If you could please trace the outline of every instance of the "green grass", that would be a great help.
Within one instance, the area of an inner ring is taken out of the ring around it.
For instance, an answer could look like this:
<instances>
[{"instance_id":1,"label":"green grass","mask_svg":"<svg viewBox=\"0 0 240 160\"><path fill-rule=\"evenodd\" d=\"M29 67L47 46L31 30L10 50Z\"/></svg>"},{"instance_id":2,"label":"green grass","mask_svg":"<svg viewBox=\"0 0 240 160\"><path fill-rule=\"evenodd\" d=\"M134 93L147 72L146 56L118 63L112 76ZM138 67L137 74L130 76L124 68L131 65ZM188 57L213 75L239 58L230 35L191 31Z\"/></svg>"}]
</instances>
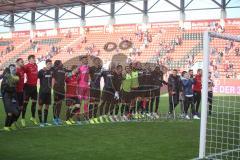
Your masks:
<instances>
[{"instance_id":1,"label":"green grass","mask_svg":"<svg viewBox=\"0 0 240 160\"><path fill-rule=\"evenodd\" d=\"M198 156L199 126L199 121L171 121L157 120L159 121L145 122L133 122L105 124L93 125L71 126L40 128L28 128L10 132L6 132L0 131L0 159L3 160L53 159L62 160L86 159L101 160L111 159L118 160L142 160L148 159L155 160L178 160L191 159ZM161 99L160 112L166 112L168 104L167 102L168 98L166 96ZM3 126L5 115L1 103L0 114L0 125ZM27 119L29 119L30 107L28 107L27 115ZM51 110L49 120L51 119ZM31 126L30 122L27 123Z\"/></svg>"}]
</instances>

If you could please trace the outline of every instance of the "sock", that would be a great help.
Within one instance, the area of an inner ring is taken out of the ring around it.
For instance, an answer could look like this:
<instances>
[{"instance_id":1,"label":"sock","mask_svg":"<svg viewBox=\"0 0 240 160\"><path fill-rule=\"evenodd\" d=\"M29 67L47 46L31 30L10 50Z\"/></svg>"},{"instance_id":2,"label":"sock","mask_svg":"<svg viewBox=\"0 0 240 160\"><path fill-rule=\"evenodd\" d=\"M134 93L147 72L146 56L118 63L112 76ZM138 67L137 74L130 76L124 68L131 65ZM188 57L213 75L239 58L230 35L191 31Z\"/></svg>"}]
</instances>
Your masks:
<instances>
[{"instance_id":1,"label":"sock","mask_svg":"<svg viewBox=\"0 0 240 160\"><path fill-rule=\"evenodd\" d=\"M97 117L98 105L99 104L94 104L94 112L93 115L95 119Z\"/></svg>"},{"instance_id":2,"label":"sock","mask_svg":"<svg viewBox=\"0 0 240 160\"><path fill-rule=\"evenodd\" d=\"M44 123L47 123L48 111L48 109L44 109Z\"/></svg>"},{"instance_id":3,"label":"sock","mask_svg":"<svg viewBox=\"0 0 240 160\"><path fill-rule=\"evenodd\" d=\"M57 118L56 111L56 103L54 103L53 106L53 118L56 119Z\"/></svg>"},{"instance_id":4,"label":"sock","mask_svg":"<svg viewBox=\"0 0 240 160\"><path fill-rule=\"evenodd\" d=\"M24 102L22 110L22 119L25 119L26 110L28 103L26 102Z\"/></svg>"},{"instance_id":5,"label":"sock","mask_svg":"<svg viewBox=\"0 0 240 160\"><path fill-rule=\"evenodd\" d=\"M11 115L7 115L6 119L5 120L5 127L10 127L11 126L11 122L12 116Z\"/></svg>"},{"instance_id":6,"label":"sock","mask_svg":"<svg viewBox=\"0 0 240 160\"><path fill-rule=\"evenodd\" d=\"M66 112L66 120L69 120L70 116L70 108L68 108Z\"/></svg>"},{"instance_id":7,"label":"sock","mask_svg":"<svg viewBox=\"0 0 240 160\"><path fill-rule=\"evenodd\" d=\"M58 102L56 105L56 118L59 118L60 116L61 110L62 102Z\"/></svg>"},{"instance_id":8,"label":"sock","mask_svg":"<svg viewBox=\"0 0 240 160\"><path fill-rule=\"evenodd\" d=\"M32 102L31 111L33 119L34 117L35 119L36 106L36 102Z\"/></svg>"},{"instance_id":9,"label":"sock","mask_svg":"<svg viewBox=\"0 0 240 160\"><path fill-rule=\"evenodd\" d=\"M89 118L91 119L92 118L93 108L93 104L89 104Z\"/></svg>"},{"instance_id":10,"label":"sock","mask_svg":"<svg viewBox=\"0 0 240 160\"><path fill-rule=\"evenodd\" d=\"M122 103L121 110L121 116L125 115L124 114L125 109L125 105L123 104Z\"/></svg>"},{"instance_id":11,"label":"sock","mask_svg":"<svg viewBox=\"0 0 240 160\"><path fill-rule=\"evenodd\" d=\"M38 112L39 122L42 123L42 110L39 109Z\"/></svg>"}]
</instances>

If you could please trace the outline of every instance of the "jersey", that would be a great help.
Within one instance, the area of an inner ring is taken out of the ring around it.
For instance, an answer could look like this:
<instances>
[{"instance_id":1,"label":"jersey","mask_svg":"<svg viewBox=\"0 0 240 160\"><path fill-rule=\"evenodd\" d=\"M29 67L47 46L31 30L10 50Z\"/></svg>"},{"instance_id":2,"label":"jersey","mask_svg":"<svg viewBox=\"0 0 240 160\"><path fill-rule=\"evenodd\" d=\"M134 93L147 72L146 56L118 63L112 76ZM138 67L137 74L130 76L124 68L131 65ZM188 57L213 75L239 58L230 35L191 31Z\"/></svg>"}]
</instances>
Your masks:
<instances>
[{"instance_id":1,"label":"jersey","mask_svg":"<svg viewBox=\"0 0 240 160\"><path fill-rule=\"evenodd\" d=\"M29 63L25 65L24 68L27 78L27 82L26 83L31 86L35 86L37 85L38 75L38 67L36 63L33 64Z\"/></svg>"},{"instance_id":2,"label":"jersey","mask_svg":"<svg viewBox=\"0 0 240 160\"><path fill-rule=\"evenodd\" d=\"M132 79L131 74L129 74L127 73L124 77L124 78L122 82L122 87L121 87L123 91L128 92L132 91L131 90L132 83Z\"/></svg>"},{"instance_id":3,"label":"jersey","mask_svg":"<svg viewBox=\"0 0 240 160\"><path fill-rule=\"evenodd\" d=\"M202 81L201 83L202 76L197 74L194 79L194 83L195 82L193 87L193 91L200 92L201 92L202 86Z\"/></svg>"},{"instance_id":4,"label":"jersey","mask_svg":"<svg viewBox=\"0 0 240 160\"><path fill-rule=\"evenodd\" d=\"M52 77L53 71L50 69L48 70L44 68L45 69L41 69L38 74L38 78L40 79L40 87L39 92L42 93L51 93L52 83Z\"/></svg>"},{"instance_id":5,"label":"jersey","mask_svg":"<svg viewBox=\"0 0 240 160\"><path fill-rule=\"evenodd\" d=\"M19 78L19 80L16 87L16 91L19 92L23 92L24 84L24 74L25 72L23 67L19 68L17 68L16 73L16 74Z\"/></svg>"},{"instance_id":6,"label":"jersey","mask_svg":"<svg viewBox=\"0 0 240 160\"><path fill-rule=\"evenodd\" d=\"M66 83L66 95L67 99L69 97L77 97L77 89L78 79L76 74L72 75L70 75L66 76L66 81L65 79Z\"/></svg>"},{"instance_id":7,"label":"jersey","mask_svg":"<svg viewBox=\"0 0 240 160\"><path fill-rule=\"evenodd\" d=\"M131 76L132 79L131 88L138 88L139 86L138 73L139 75L138 71L132 71Z\"/></svg>"},{"instance_id":8,"label":"jersey","mask_svg":"<svg viewBox=\"0 0 240 160\"><path fill-rule=\"evenodd\" d=\"M67 72L68 71L64 68L54 68L53 73L53 79L55 80L54 83L53 87L54 91L58 93L63 94L65 93L65 76Z\"/></svg>"},{"instance_id":9,"label":"jersey","mask_svg":"<svg viewBox=\"0 0 240 160\"><path fill-rule=\"evenodd\" d=\"M89 68L90 79L91 79L90 83L90 87L93 88L99 89L100 87L101 73L101 67L97 67L93 66Z\"/></svg>"},{"instance_id":10,"label":"jersey","mask_svg":"<svg viewBox=\"0 0 240 160\"><path fill-rule=\"evenodd\" d=\"M89 67L87 65L83 65L79 67L78 70L79 73L78 78L78 83L79 87L84 87L84 88L88 87L89 77Z\"/></svg>"}]
</instances>

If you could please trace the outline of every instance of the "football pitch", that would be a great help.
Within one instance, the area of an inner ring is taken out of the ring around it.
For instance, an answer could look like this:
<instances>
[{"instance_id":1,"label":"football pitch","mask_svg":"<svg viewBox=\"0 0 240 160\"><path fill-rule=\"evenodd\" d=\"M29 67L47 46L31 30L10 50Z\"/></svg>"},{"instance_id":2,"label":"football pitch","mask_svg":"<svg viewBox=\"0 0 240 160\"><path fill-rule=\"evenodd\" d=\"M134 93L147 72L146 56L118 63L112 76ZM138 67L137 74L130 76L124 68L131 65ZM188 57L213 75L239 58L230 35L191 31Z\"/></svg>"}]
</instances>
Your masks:
<instances>
[{"instance_id":1,"label":"football pitch","mask_svg":"<svg viewBox=\"0 0 240 160\"><path fill-rule=\"evenodd\" d=\"M0 160L36 160L40 159L71 160L79 159L94 160L106 160L108 159L121 160L180 160L191 159L198 156L199 136L199 129L200 121L175 120L166 120L162 119L144 122L122 122L98 124L93 125L59 126L60 127L54 126L42 128L32 126L30 122L28 121L30 117L30 107L28 107L27 123L29 127L23 129L21 128L16 131L6 132L0 131ZM166 113L168 109L168 97L161 97L160 108L160 112ZM1 101L0 116L0 126L3 127L5 115ZM50 109L49 119L48 117L50 123L52 119L52 113Z\"/></svg>"}]
</instances>

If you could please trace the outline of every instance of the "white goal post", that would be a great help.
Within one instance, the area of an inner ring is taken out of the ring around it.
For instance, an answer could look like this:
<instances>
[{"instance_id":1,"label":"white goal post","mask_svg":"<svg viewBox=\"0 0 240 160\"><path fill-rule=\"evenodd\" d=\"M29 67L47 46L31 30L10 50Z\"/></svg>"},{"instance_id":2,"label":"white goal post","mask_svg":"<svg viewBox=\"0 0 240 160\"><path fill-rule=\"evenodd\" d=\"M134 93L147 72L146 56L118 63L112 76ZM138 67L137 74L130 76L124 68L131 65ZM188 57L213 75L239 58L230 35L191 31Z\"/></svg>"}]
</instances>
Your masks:
<instances>
[{"instance_id":1,"label":"white goal post","mask_svg":"<svg viewBox=\"0 0 240 160\"><path fill-rule=\"evenodd\" d=\"M219 154L223 154L234 151L239 150L239 148L237 148L233 150L225 151L211 155L210 156L206 154L206 149L207 139L206 141L207 133L208 113L208 107L207 109L208 103L208 77L209 73L210 51L210 39L213 38L217 38L236 42L240 42L240 36L235 36L224 34L212 32L205 31L203 37L203 68L202 87L202 92L201 111L201 119L200 132L199 151L199 155L198 159L207 159L213 156L213 160L215 156Z\"/></svg>"}]
</instances>

